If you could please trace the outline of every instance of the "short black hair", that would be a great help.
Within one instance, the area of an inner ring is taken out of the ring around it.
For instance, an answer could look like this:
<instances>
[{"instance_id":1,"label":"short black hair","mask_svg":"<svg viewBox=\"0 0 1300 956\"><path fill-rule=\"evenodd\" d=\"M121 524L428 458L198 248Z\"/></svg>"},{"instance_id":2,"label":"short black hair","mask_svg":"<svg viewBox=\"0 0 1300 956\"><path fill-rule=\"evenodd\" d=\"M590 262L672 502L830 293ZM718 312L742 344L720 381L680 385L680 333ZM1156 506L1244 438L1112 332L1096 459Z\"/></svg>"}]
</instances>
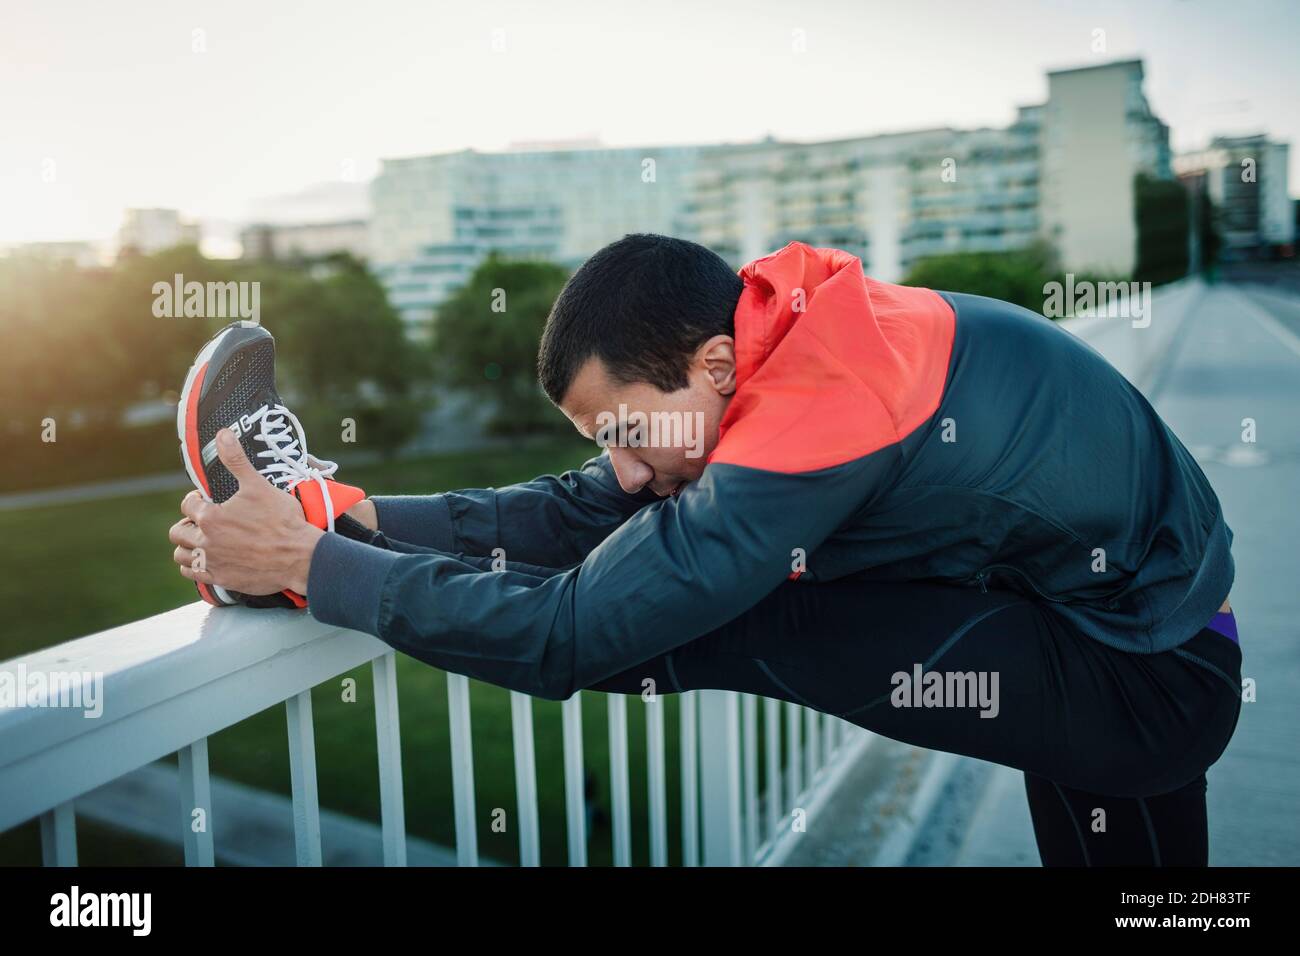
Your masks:
<instances>
[{"instance_id":1,"label":"short black hair","mask_svg":"<svg viewBox=\"0 0 1300 956\"><path fill-rule=\"evenodd\" d=\"M734 316L744 283L728 263L712 250L690 241L649 233L633 233L605 246L592 255L570 276L552 307L541 338L538 359L538 377L549 399L558 406L581 368L591 357L598 357L615 380L625 384L646 382L667 393L687 387L689 359L700 345L717 334L734 335Z\"/></svg>"}]
</instances>

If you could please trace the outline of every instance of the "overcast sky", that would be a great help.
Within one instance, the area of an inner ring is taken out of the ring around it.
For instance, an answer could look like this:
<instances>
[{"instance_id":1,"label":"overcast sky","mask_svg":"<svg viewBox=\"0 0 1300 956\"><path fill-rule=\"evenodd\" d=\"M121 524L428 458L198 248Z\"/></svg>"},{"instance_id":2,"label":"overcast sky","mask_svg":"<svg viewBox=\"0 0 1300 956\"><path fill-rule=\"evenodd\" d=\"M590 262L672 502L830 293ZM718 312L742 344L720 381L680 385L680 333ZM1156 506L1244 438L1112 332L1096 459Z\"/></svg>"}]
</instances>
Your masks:
<instances>
[{"instance_id":1,"label":"overcast sky","mask_svg":"<svg viewBox=\"0 0 1300 956\"><path fill-rule=\"evenodd\" d=\"M1153 0L1094 2L1055 0L706 0L495 2L348 0L0 0L0 242L108 237L128 206L173 206L194 217L234 220L257 214L259 199L375 173L379 159L467 148L495 150L517 141L596 137L607 145L650 145L782 138L819 139L939 126L1005 125L1018 105L1046 98L1045 70L1138 56L1146 60L1146 92L1158 115L1171 125L1175 150L1202 146L1213 133L1263 130L1292 143L1291 192L1300 194L1300 4L1290 0ZM1105 53L1093 52L1094 30L1104 30ZM793 51L795 30L804 31L806 52Z\"/></svg>"}]
</instances>

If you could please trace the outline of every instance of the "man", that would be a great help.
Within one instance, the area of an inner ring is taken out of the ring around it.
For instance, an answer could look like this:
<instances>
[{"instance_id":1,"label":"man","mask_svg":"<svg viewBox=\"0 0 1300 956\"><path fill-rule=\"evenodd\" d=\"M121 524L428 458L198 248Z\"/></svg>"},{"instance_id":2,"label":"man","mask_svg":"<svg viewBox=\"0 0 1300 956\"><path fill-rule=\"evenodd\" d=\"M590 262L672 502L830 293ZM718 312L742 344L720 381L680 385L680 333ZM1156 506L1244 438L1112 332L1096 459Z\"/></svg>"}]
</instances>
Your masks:
<instances>
[{"instance_id":1,"label":"man","mask_svg":"<svg viewBox=\"0 0 1300 956\"><path fill-rule=\"evenodd\" d=\"M993 299L891 285L866 277L855 256L795 242L734 272L710 250L686 241L637 233L599 250L573 275L556 301L540 345L539 380L579 432L607 447L579 470L510 487L357 501L304 520L302 507L263 479L229 431L218 437L216 452L240 490L220 505L189 495L172 535L182 575L251 596L287 591L304 598L318 620L365 631L430 664L547 698L565 699L581 687L635 693L650 678L661 692L719 686L798 702L907 742L1022 768L1044 863L1206 863L1205 770L1225 749L1240 712L1240 656L1227 597L1233 579L1232 534L1203 472L1138 391L1090 347L1041 316ZM967 673L991 678L1000 699L979 710L930 692ZM309 463L293 487L327 487L320 469ZM643 423L681 423L647 444ZM687 435L686 421L699 424L700 443L661 439ZM1090 825L1105 807L1107 827ZM201 548L205 571L190 566Z\"/></svg>"}]
</instances>

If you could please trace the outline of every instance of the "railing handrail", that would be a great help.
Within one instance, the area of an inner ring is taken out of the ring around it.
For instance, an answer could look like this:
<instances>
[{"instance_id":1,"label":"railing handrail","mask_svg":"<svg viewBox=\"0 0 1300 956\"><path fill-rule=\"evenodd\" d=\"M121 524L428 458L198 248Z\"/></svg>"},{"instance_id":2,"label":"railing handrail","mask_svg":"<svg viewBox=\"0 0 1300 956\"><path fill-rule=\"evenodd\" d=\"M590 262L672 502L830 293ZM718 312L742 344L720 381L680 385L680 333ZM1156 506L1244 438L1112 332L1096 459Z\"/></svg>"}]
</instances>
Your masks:
<instances>
[{"instance_id":1,"label":"railing handrail","mask_svg":"<svg viewBox=\"0 0 1300 956\"><path fill-rule=\"evenodd\" d=\"M56 672L102 675L102 715L88 718L81 708L42 706L0 707L0 832L154 759L161 758L320 683L392 651L373 636L317 622L306 613L280 609L214 608L200 601L147 618L0 663L0 671L46 674ZM252 678L274 659L275 682ZM96 751L106 751L131 760L93 759ZM139 720L148 719L150 733L138 734ZM59 773L41 775L56 760Z\"/></svg>"},{"instance_id":2,"label":"railing handrail","mask_svg":"<svg viewBox=\"0 0 1300 956\"><path fill-rule=\"evenodd\" d=\"M308 763L294 774L295 830L300 863L320 864L320 847L309 695L311 688L369 662L376 671L380 742L385 861L402 865L405 861L393 650L378 638L314 621L306 612L281 609L217 608L198 602L0 663L0 672L100 674L101 715L88 718L82 708L27 706L0 709L0 832L39 816L47 864L76 865L74 799L172 752L180 755L182 806L210 808L206 738L270 707L285 704L289 716L291 761ZM684 700L680 752L684 784L693 777L697 759L704 817L697 817L697 797L683 793L683 815L702 824L704 842L697 847L692 834L683 832L685 856L711 865L766 861L781 832L741 837L730 817L741 812L735 767L741 732L736 710L742 695L723 691L699 692L706 708L697 727L694 702ZM797 793L778 792L777 799L816 801L841 762L861 752L847 726L836 720L817 732L826 734L825 759L818 754L818 738L792 742L788 756L796 762L789 779ZM468 707L467 679L449 673L453 745L468 746ZM478 862L472 834L473 797L469 795L457 805L457 850L463 864ZM184 832L187 863L212 864L212 835ZM519 721L524 695L513 693L516 758L531 751L531 720ZM812 733L820 717L794 704L768 701ZM611 747L621 738L623 762L610 768L615 780L626 777L626 719L611 728ZM472 758L467 751L451 767L458 785L471 785ZM575 756L581 770L580 729L566 727L566 763ZM663 741L651 756L651 777L662 781ZM711 741L717 752L709 760L696 758L697 739ZM577 694L565 703L566 723L578 720ZM629 864L626 819L619 830L623 865ZM570 805L569 831L581 841L583 828ZM614 694L609 702L611 715L622 713L626 702ZM744 785L750 808L756 807L755 778ZM585 847L570 847L570 861L585 862ZM664 808L659 805L651 825L662 831ZM748 708L744 731L752 739L754 712ZM665 849L660 831L654 856L664 863ZM566 781L576 786L580 775L566 766ZM717 776L727 779L725 794L711 782ZM521 803L535 802L522 791Z\"/></svg>"}]
</instances>

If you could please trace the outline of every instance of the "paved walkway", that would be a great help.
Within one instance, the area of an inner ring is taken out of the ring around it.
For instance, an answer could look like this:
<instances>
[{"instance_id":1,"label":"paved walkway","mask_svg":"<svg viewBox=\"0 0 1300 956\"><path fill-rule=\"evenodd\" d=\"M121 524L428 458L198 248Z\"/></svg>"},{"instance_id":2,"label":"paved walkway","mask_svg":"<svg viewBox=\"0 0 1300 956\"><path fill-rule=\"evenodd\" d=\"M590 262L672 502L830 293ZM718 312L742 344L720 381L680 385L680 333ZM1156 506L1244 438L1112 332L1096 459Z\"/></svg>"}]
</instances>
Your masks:
<instances>
[{"instance_id":1,"label":"paved walkway","mask_svg":"<svg viewBox=\"0 0 1300 956\"><path fill-rule=\"evenodd\" d=\"M213 776L211 782L214 847L218 864L250 866L295 866L292 799ZM178 774L175 765L159 762L146 765L76 799L77 818L93 820L165 844L180 846L182 823ZM382 866L381 830L376 824L324 809L320 811L322 855L325 866ZM408 866L456 866L455 850L407 835ZM493 866L495 862L480 856L480 865Z\"/></svg>"},{"instance_id":2,"label":"paved walkway","mask_svg":"<svg viewBox=\"0 0 1300 956\"><path fill-rule=\"evenodd\" d=\"M107 500L172 490L183 492L192 486L178 457L177 468L171 471L106 481L63 486L32 491L0 493L0 512L81 502ZM396 460L419 459L441 454L515 447L519 443L505 437L483 437L456 443L435 443L423 438L411 443L395 456ZM354 452L334 458L340 465L351 466L374 464L386 460L375 452Z\"/></svg>"},{"instance_id":3,"label":"paved walkway","mask_svg":"<svg viewBox=\"0 0 1300 956\"><path fill-rule=\"evenodd\" d=\"M181 491L190 487L190 483L183 470L178 467L176 471L139 476L123 479L44 489L33 491L0 494L0 511L7 511L88 501L105 500L171 490Z\"/></svg>"}]
</instances>

